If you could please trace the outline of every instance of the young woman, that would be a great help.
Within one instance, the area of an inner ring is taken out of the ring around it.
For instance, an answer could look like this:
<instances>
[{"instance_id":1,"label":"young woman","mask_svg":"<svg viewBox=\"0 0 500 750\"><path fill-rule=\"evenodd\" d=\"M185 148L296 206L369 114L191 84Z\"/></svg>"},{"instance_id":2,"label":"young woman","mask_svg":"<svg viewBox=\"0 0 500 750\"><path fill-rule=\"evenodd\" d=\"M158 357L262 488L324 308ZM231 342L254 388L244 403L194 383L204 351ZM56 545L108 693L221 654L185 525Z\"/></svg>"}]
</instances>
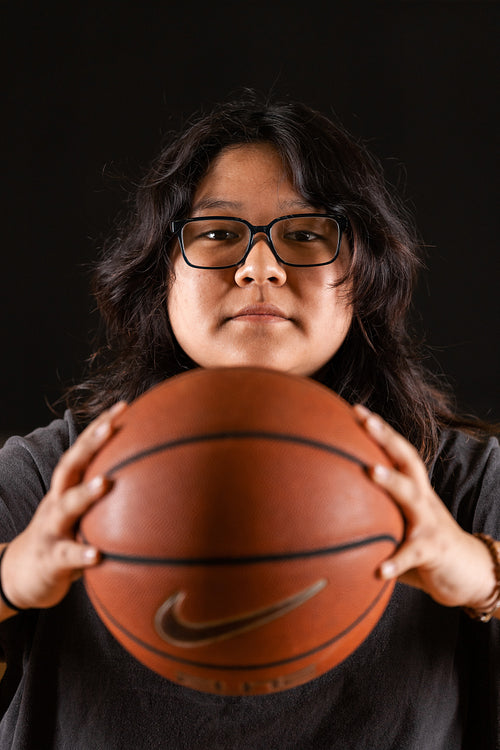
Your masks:
<instances>
[{"instance_id":1,"label":"young woman","mask_svg":"<svg viewBox=\"0 0 500 750\"><path fill-rule=\"evenodd\" d=\"M65 416L24 438L11 438L0 453L0 538L4 543L1 564L0 641L8 668L0 686L3 716L0 726L1 748L98 748L298 750L345 749L443 750L493 748L499 741L500 549L500 451L485 425L460 419L422 366L408 330L407 315L419 260L408 216L386 189L377 162L339 125L299 103L268 103L250 94L197 118L164 148L141 183L129 221L117 231L96 269L94 290L106 328L106 342L94 353L85 381L69 391ZM81 482L90 459L113 434L115 420L130 401L161 380L192 367L261 365L319 380L356 405L359 421L395 462L396 470L371 469L371 478L391 495L406 517L405 542L378 572L382 577L399 579L389 606L374 631L352 655L332 671L304 685L274 695L236 698L203 694L166 681L129 656L100 623L79 580L83 568L99 564L99 551L75 541L75 528L81 515L109 489L105 479Z\"/></svg>"}]
</instances>

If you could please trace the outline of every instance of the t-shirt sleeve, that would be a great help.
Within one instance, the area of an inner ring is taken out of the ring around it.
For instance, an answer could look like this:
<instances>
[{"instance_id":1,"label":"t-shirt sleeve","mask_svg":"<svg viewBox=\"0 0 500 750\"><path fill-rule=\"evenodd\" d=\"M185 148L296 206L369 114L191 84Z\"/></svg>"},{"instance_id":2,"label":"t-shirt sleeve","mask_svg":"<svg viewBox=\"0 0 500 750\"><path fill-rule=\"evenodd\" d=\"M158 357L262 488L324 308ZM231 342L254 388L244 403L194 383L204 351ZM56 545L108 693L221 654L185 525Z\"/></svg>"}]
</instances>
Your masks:
<instances>
[{"instance_id":1,"label":"t-shirt sleeve","mask_svg":"<svg viewBox=\"0 0 500 750\"><path fill-rule=\"evenodd\" d=\"M432 483L437 493L452 513L460 525L468 532L481 532L489 534L496 539L500 539L500 447L497 438L492 438L482 441L461 432L449 432L443 438L441 449L432 473Z\"/></svg>"},{"instance_id":2,"label":"t-shirt sleeve","mask_svg":"<svg viewBox=\"0 0 500 750\"><path fill-rule=\"evenodd\" d=\"M39 503L49 489L53 471L61 456L76 439L77 433L71 414L68 410L62 419L56 419L46 426L38 429L26 436L9 438L0 452L0 542L9 541L16 536L27 526Z\"/></svg>"}]
</instances>

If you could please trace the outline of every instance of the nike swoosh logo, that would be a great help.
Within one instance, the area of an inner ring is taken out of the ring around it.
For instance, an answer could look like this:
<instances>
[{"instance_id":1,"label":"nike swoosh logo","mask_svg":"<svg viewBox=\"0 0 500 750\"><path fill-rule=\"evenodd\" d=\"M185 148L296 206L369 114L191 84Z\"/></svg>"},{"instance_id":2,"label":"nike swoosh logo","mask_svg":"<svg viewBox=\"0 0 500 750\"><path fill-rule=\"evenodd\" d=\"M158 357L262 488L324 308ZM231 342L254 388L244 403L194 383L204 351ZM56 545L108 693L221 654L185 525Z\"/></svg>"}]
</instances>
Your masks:
<instances>
[{"instance_id":1,"label":"nike swoosh logo","mask_svg":"<svg viewBox=\"0 0 500 750\"><path fill-rule=\"evenodd\" d=\"M202 622L191 622L184 618L180 612L181 606L187 595L183 592L176 592L165 601L159 608L155 616L155 628L160 637L172 645L183 647L192 647L209 645L216 642L228 639L240 634L260 627L267 623L277 619L297 608L316 595L327 585L327 579L320 579L309 587L289 597L264 608L245 614L225 619Z\"/></svg>"}]
</instances>

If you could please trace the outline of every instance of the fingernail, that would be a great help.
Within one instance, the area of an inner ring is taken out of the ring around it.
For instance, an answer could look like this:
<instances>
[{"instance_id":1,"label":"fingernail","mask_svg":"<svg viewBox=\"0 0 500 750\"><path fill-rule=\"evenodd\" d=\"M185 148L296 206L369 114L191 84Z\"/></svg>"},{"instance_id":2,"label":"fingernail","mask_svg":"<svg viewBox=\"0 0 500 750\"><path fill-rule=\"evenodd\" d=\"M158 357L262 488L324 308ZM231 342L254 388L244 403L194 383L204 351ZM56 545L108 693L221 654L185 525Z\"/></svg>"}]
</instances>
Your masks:
<instances>
[{"instance_id":1,"label":"fingernail","mask_svg":"<svg viewBox=\"0 0 500 750\"><path fill-rule=\"evenodd\" d=\"M374 479L377 480L383 481L387 480L390 474L390 470L385 466L381 464L378 464L374 466L372 471Z\"/></svg>"},{"instance_id":2,"label":"fingernail","mask_svg":"<svg viewBox=\"0 0 500 750\"><path fill-rule=\"evenodd\" d=\"M95 562L98 556L98 550L93 547L86 547L83 551L83 558L86 563L91 563Z\"/></svg>"},{"instance_id":3,"label":"fingernail","mask_svg":"<svg viewBox=\"0 0 500 750\"><path fill-rule=\"evenodd\" d=\"M96 438L103 438L107 436L111 433L111 427L110 423L106 421L102 423L97 426L94 433Z\"/></svg>"},{"instance_id":4,"label":"fingernail","mask_svg":"<svg viewBox=\"0 0 500 750\"><path fill-rule=\"evenodd\" d=\"M105 476L100 475L91 479L88 483L88 488L91 493L97 493L102 491L104 487L105 481Z\"/></svg>"},{"instance_id":5,"label":"fingernail","mask_svg":"<svg viewBox=\"0 0 500 750\"><path fill-rule=\"evenodd\" d=\"M125 401L119 401L110 408L109 413L110 416L113 416L123 410L127 404Z\"/></svg>"},{"instance_id":6,"label":"fingernail","mask_svg":"<svg viewBox=\"0 0 500 750\"><path fill-rule=\"evenodd\" d=\"M380 574L382 578L387 579L392 579L395 575L395 565L390 561L386 561L381 564L380 569Z\"/></svg>"},{"instance_id":7,"label":"fingernail","mask_svg":"<svg viewBox=\"0 0 500 750\"><path fill-rule=\"evenodd\" d=\"M371 413L368 408L361 404L356 404L355 407L357 412L361 415L366 418L370 416Z\"/></svg>"},{"instance_id":8,"label":"fingernail","mask_svg":"<svg viewBox=\"0 0 500 750\"><path fill-rule=\"evenodd\" d=\"M375 434L380 434L383 427L382 423L376 416L370 415L366 421L366 426L369 431Z\"/></svg>"}]
</instances>

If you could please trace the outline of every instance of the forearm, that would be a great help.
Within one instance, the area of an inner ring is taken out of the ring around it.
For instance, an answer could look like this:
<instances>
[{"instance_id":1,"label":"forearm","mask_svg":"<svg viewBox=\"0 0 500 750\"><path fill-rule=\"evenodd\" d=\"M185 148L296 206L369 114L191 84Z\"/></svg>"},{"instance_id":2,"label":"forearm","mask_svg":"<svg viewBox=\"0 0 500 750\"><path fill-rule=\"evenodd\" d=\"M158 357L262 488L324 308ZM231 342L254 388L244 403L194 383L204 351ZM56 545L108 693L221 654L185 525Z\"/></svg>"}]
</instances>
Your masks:
<instances>
[{"instance_id":1,"label":"forearm","mask_svg":"<svg viewBox=\"0 0 500 750\"><path fill-rule=\"evenodd\" d=\"M0 562L0 622L2 622L17 614L19 610L8 605L8 599L3 587L1 564ZM4 551L7 547L7 543L2 543L4 544L0 544L0 555L3 555Z\"/></svg>"}]
</instances>

